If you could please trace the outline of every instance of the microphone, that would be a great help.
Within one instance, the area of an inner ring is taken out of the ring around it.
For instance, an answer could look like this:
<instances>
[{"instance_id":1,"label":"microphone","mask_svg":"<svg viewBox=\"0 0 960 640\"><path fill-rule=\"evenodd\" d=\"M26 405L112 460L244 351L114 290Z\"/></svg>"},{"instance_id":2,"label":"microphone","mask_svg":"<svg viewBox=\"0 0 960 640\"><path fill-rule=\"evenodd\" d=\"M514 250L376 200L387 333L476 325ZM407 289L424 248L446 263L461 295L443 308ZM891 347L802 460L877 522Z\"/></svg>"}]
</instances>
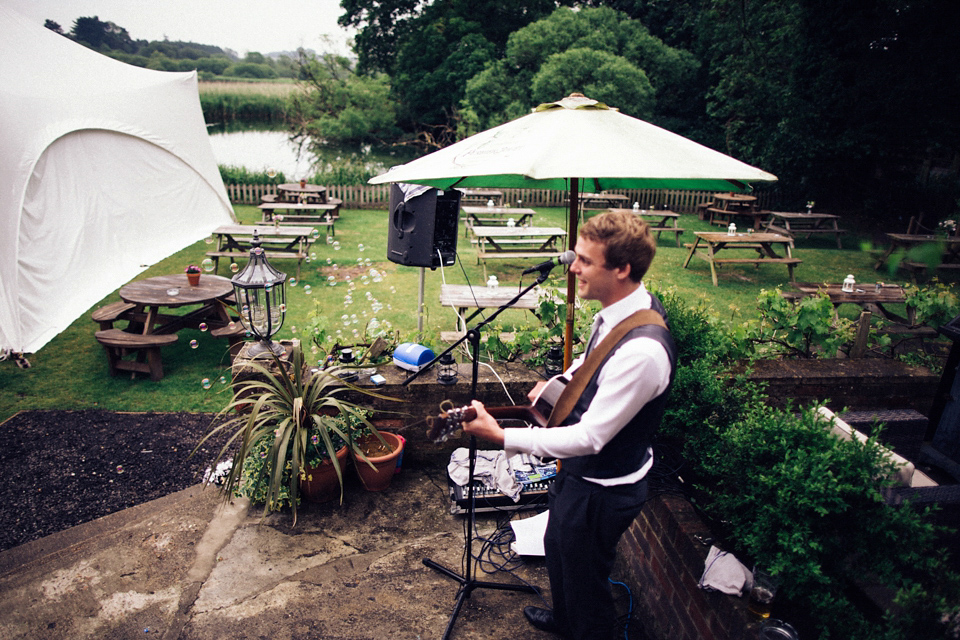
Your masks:
<instances>
[{"instance_id":1,"label":"microphone","mask_svg":"<svg viewBox=\"0 0 960 640\"><path fill-rule=\"evenodd\" d=\"M573 263L576 258L576 253L572 250L568 250L558 256L523 271L521 275L525 275L536 272L546 273L556 266L560 264L568 265Z\"/></svg>"}]
</instances>

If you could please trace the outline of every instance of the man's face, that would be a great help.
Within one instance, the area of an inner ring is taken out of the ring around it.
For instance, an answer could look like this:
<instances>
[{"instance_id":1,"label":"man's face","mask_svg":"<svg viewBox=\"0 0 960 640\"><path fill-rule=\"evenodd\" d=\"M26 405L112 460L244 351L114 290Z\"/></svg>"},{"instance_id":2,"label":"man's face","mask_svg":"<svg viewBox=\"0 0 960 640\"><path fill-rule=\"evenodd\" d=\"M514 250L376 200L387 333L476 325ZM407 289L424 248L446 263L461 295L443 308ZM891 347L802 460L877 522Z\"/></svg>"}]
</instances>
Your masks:
<instances>
[{"instance_id":1,"label":"man's face","mask_svg":"<svg viewBox=\"0 0 960 640\"><path fill-rule=\"evenodd\" d=\"M575 251L578 257L570 267L570 271L577 277L578 287L578 295L583 299L599 301L604 307L617 301L623 295L621 289L629 273L629 267L614 269L607 269L604 254L604 245L580 236L576 244Z\"/></svg>"}]
</instances>

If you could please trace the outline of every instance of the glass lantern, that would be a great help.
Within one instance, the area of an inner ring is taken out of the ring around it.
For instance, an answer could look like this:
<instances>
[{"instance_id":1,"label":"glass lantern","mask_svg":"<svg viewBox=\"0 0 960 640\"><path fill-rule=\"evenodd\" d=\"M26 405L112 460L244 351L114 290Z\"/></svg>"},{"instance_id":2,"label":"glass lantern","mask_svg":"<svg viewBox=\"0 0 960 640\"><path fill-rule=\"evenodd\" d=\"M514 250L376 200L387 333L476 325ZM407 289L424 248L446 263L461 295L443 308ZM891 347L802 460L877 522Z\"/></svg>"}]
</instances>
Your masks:
<instances>
[{"instance_id":1,"label":"glass lantern","mask_svg":"<svg viewBox=\"0 0 960 640\"><path fill-rule=\"evenodd\" d=\"M448 386L456 384L458 380L458 371L457 364L450 353L445 353L440 358L438 362L437 379L439 384Z\"/></svg>"},{"instance_id":2,"label":"glass lantern","mask_svg":"<svg viewBox=\"0 0 960 640\"><path fill-rule=\"evenodd\" d=\"M344 348L339 351L339 366L346 369L341 371L336 375L341 379L347 382L356 382L359 378L359 373L354 369L350 367L356 367L356 361L351 348Z\"/></svg>"},{"instance_id":3,"label":"glass lantern","mask_svg":"<svg viewBox=\"0 0 960 640\"><path fill-rule=\"evenodd\" d=\"M544 373L549 377L553 377L563 373L563 362L564 356L562 346L558 345L550 346L544 362Z\"/></svg>"},{"instance_id":4,"label":"glass lantern","mask_svg":"<svg viewBox=\"0 0 960 640\"><path fill-rule=\"evenodd\" d=\"M258 340L248 351L249 358L272 355L280 356L284 351L282 345L272 339L282 326L285 315L285 281L287 276L270 265L261 246L258 234L254 232L248 263L244 269L231 279L233 286L242 324Z\"/></svg>"}]
</instances>

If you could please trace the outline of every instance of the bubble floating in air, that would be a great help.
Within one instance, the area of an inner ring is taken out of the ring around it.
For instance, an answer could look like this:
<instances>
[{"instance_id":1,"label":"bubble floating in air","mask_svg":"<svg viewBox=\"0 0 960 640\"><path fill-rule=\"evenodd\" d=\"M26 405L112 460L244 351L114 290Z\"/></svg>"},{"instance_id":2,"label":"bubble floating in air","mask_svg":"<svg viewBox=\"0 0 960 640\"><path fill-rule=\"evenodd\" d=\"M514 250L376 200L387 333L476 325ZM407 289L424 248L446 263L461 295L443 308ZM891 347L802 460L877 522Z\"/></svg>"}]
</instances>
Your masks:
<instances>
[{"instance_id":1,"label":"bubble floating in air","mask_svg":"<svg viewBox=\"0 0 960 640\"><path fill-rule=\"evenodd\" d=\"M209 272L213 271L215 267L214 262L211 258L206 258L201 262L201 266L205 271Z\"/></svg>"}]
</instances>

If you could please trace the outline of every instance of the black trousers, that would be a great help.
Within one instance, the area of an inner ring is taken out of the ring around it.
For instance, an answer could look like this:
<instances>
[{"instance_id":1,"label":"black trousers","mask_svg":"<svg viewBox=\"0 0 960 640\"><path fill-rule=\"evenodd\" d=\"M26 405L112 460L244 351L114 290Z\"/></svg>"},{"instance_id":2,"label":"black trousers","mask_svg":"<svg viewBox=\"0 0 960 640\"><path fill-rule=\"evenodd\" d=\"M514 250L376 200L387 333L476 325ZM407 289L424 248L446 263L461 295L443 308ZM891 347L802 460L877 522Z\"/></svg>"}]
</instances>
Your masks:
<instances>
[{"instance_id":1,"label":"black trousers","mask_svg":"<svg viewBox=\"0 0 960 640\"><path fill-rule=\"evenodd\" d=\"M617 629L614 602L608 579L614 565L617 544L621 536L640 512L647 496L647 481L642 480L634 484L609 487L602 486L561 470L550 489L548 499L550 514L544 538L546 562L552 594L554 618L561 627L569 630L569 636L578 640L593 639L612 640Z\"/></svg>"}]
</instances>

